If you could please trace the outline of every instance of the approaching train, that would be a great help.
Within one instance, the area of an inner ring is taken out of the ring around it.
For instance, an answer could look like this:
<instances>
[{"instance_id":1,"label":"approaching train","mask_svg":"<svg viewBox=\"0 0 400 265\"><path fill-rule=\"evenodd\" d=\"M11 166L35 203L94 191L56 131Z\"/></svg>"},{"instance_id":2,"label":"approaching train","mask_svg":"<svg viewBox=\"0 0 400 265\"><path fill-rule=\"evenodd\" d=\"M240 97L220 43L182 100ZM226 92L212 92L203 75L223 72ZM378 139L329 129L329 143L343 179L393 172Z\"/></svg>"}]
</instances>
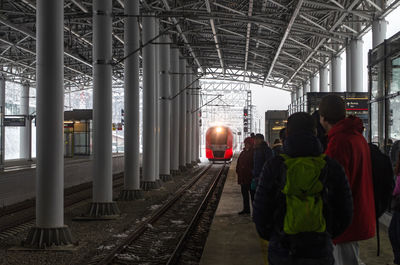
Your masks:
<instances>
[{"instance_id":1,"label":"approaching train","mask_svg":"<svg viewBox=\"0 0 400 265\"><path fill-rule=\"evenodd\" d=\"M209 128L206 133L206 157L211 161L228 161L232 158L233 154L233 134L230 128L223 126L215 126Z\"/></svg>"}]
</instances>

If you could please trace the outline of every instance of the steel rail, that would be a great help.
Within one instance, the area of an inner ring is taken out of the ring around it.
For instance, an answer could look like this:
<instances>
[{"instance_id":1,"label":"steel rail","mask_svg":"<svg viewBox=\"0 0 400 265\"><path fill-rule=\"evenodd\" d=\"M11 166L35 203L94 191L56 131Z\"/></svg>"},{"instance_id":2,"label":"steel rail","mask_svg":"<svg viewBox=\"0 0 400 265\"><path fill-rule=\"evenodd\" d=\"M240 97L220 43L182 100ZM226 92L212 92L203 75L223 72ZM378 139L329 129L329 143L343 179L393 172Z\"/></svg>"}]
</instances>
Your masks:
<instances>
[{"instance_id":1,"label":"steel rail","mask_svg":"<svg viewBox=\"0 0 400 265\"><path fill-rule=\"evenodd\" d=\"M191 187L213 166L211 164L207 167L196 176L194 178L189 184L179 189L171 199L154 213L150 218L145 221L132 233L119 245L110 252L107 256L97 263L97 265L105 265L110 264L117 254L121 252L127 245L129 245L138 238L149 228L149 224L151 224L158 220L168 209L172 207L177 200Z\"/></svg>"},{"instance_id":2,"label":"steel rail","mask_svg":"<svg viewBox=\"0 0 400 265\"><path fill-rule=\"evenodd\" d=\"M217 176L215 178L213 182L209 185L207 194L206 194L199 207L180 240L177 245L173 253L166 264L166 265L170 265L175 264L178 260L184 246L184 244L187 240L188 237L193 229L194 229L197 222L201 216L202 213L215 189L220 179L225 168L225 164L221 169Z\"/></svg>"}]
</instances>

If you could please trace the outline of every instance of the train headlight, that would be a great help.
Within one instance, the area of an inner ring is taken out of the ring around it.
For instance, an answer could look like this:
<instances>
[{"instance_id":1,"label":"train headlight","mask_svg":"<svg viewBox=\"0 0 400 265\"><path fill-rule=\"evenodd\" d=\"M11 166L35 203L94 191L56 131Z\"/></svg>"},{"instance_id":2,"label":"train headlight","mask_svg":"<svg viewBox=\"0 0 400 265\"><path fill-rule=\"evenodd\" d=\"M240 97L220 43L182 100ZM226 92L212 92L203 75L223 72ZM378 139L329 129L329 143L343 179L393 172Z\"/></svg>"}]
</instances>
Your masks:
<instances>
[{"instance_id":1,"label":"train headlight","mask_svg":"<svg viewBox=\"0 0 400 265\"><path fill-rule=\"evenodd\" d=\"M217 134L218 133L222 132L222 128L221 127L217 127L216 130Z\"/></svg>"}]
</instances>

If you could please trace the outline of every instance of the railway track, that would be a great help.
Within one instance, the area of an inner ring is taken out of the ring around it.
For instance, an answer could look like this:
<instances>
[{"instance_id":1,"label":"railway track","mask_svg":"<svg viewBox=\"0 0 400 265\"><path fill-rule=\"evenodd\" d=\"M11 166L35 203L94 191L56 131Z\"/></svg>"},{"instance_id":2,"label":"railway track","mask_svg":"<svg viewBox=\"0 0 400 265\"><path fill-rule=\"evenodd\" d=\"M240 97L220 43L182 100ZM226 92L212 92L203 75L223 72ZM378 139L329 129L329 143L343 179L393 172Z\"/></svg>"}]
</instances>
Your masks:
<instances>
[{"instance_id":1,"label":"railway track","mask_svg":"<svg viewBox=\"0 0 400 265\"><path fill-rule=\"evenodd\" d=\"M184 247L186 241L202 212L225 170L225 165L218 165L214 164L209 166L204 170L194 177L192 181L178 190L171 199L170 199L146 220L136 227L132 228L125 232L126 236L117 240L113 246L109 246L98 251L97 255L93 256L86 264L97 264L99 265L112 264L175 264L179 258L181 252Z\"/></svg>"}]
</instances>

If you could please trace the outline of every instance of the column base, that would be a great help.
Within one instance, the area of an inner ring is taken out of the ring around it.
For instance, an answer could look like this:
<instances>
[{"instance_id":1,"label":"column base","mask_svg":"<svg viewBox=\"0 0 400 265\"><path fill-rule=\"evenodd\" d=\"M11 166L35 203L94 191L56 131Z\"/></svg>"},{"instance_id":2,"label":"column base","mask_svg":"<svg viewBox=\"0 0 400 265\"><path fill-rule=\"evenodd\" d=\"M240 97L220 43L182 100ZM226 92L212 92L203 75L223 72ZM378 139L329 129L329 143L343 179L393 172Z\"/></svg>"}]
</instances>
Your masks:
<instances>
[{"instance_id":1,"label":"column base","mask_svg":"<svg viewBox=\"0 0 400 265\"><path fill-rule=\"evenodd\" d=\"M22 247L32 248L43 249L51 247L60 246L70 246L78 244L74 241L68 226L64 226L62 227L52 228L48 228L32 227L29 231L26 240L22 242Z\"/></svg>"},{"instance_id":2,"label":"column base","mask_svg":"<svg viewBox=\"0 0 400 265\"><path fill-rule=\"evenodd\" d=\"M144 198L143 197L143 193L142 190L122 190L120 193L118 200L123 201L131 201Z\"/></svg>"},{"instance_id":3,"label":"column base","mask_svg":"<svg viewBox=\"0 0 400 265\"><path fill-rule=\"evenodd\" d=\"M77 217L76 217L72 220L78 221L82 220L86 221L97 220L111 220L118 219L120 216L120 211L116 202L112 201L113 202L91 202L88 209L87 213L81 216Z\"/></svg>"},{"instance_id":4,"label":"column base","mask_svg":"<svg viewBox=\"0 0 400 265\"><path fill-rule=\"evenodd\" d=\"M191 163L193 167L197 166L197 162L196 161L192 161Z\"/></svg>"},{"instance_id":5,"label":"column base","mask_svg":"<svg viewBox=\"0 0 400 265\"><path fill-rule=\"evenodd\" d=\"M147 191L159 188L157 183L155 182L157 181L141 181L141 188L143 191Z\"/></svg>"},{"instance_id":6,"label":"column base","mask_svg":"<svg viewBox=\"0 0 400 265\"><path fill-rule=\"evenodd\" d=\"M196 160L199 165L201 162L201 161L198 157L197 160Z\"/></svg>"},{"instance_id":7,"label":"column base","mask_svg":"<svg viewBox=\"0 0 400 265\"><path fill-rule=\"evenodd\" d=\"M194 168L193 167L191 163L187 163L186 166L187 170L188 169Z\"/></svg>"},{"instance_id":8,"label":"column base","mask_svg":"<svg viewBox=\"0 0 400 265\"><path fill-rule=\"evenodd\" d=\"M171 169L170 174L172 177L176 176L180 174L180 171L178 170L172 170Z\"/></svg>"},{"instance_id":9,"label":"column base","mask_svg":"<svg viewBox=\"0 0 400 265\"><path fill-rule=\"evenodd\" d=\"M160 179L165 182L169 181L173 180L172 179L171 175L160 175Z\"/></svg>"},{"instance_id":10,"label":"column base","mask_svg":"<svg viewBox=\"0 0 400 265\"><path fill-rule=\"evenodd\" d=\"M182 173L187 171L187 170L186 166L181 166L183 165L179 166L179 171Z\"/></svg>"},{"instance_id":11,"label":"column base","mask_svg":"<svg viewBox=\"0 0 400 265\"><path fill-rule=\"evenodd\" d=\"M163 181L160 179L156 179L156 183L157 187L156 189L158 189L162 187L163 185Z\"/></svg>"}]
</instances>

